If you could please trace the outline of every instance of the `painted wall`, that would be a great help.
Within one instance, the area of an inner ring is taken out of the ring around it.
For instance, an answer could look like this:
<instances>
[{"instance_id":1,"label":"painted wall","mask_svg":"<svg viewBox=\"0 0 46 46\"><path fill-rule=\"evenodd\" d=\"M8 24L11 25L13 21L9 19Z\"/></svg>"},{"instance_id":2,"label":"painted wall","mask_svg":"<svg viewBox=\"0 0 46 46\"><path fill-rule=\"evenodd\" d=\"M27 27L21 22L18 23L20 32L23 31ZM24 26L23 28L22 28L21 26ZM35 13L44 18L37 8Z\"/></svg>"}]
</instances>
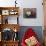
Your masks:
<instances>
[{"instance_id":1,"label":"painted wall","mask_svg":"<svg viewBox=\"0 0 46 46\"><path fill-rule=\"evenodd\" d=\"M43 11L42 0L20 0L22 1L18 0L17 1L18 4L16 5L20 7L19 11L20 9L19 13L20 17L19 18L19 24L22 26L43 26ZM37 10L37 18L33 19L27 19L23 18L23 8L36 8ZM0 6L2 7L6 6L4 7L15 6L15 5L14 1L16 0L8 0L10 1L6 0L0 0Z\"/></svg>"},{"instance_id":2,"label":"painted wall","mask_svg":"<svg viewBox=\"0 0 46 46\"><path fill-rule=\"evenodd\" d=\"M20 19L20 25L25 26L43 26L43 11L42 0L27 0L29 1L24 0L24 3L23 8L20 9L27 8L36 8L37 10L37 18L33 19L27 19L23 18L23 11L22 9L20 13L21 15L19 21Z\"/></svg>"}]
</instances>

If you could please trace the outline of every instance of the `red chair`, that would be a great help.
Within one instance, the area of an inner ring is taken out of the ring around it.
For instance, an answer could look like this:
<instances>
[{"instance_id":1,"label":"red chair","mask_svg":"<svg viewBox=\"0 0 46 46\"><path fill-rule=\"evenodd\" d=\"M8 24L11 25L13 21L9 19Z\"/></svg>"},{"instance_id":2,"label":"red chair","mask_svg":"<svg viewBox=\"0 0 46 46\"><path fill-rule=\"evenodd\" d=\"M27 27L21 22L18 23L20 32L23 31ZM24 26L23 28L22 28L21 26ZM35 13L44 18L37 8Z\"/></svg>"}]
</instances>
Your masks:
<instances>
[{"instance_id":1,"label":"red chair","mask_svg":"<svg viewBox=\"0 0 46 46\"><path fill-rule=\"evenodd\" d=\"M38 39L37 40L37 36L36 33L32 30L34 29L31 28L27 29L27 31L25 33L23 38L22 39L21 46L27 46L26 42L24 41L27 39L33 36L35 37L38 42L37 43L35 46L41 46L41 45Z\"/></svg>"}]
</instances>

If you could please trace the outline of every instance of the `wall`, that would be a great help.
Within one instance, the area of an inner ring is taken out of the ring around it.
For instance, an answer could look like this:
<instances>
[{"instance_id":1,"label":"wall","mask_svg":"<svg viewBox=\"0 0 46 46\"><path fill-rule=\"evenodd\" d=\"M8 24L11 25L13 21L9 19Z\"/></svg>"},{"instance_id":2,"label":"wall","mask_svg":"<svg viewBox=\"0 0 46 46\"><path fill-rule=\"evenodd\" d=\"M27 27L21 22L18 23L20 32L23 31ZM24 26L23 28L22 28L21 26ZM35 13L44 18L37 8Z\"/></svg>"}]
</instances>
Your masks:
<instances>
[{"instance_id":1,"label":"wall","mask_svg":"<svg viewBox=\"0 0 46 46\"><path fill-rule=\"evenodd\" d=\"M33 19L27 19L23 18L23 11L22 9L20 13L21 13L20 19L19 19L20 21L20 25L25 26L43 26L43 11L42 0L27 0L29 1L24 0L24 3L23 8L20 9L27 8L36 8L37 10L37 18Z\"/></svg>"},{"instance_id":2,"label":"wall","mask_svg":"<svg viewBox=\"0 0 46 46\"><path fill-rule=\"evenodd\" d=\"M22 26L43 26L43 11L42 0L20 0L22 1L18 0L17 1L18 5L16 5L20 7L19 15L20 14L19 20L19 24ZM23 8L36 8L37 10L37 18L33 19L27 19L23 18ZM7 7L11 6L15 6L15 5L14 1L16 0L8 0L10 1L6 0L0 0L0 6L5 7L3 6Z\"/></svg>"}]
</instances>

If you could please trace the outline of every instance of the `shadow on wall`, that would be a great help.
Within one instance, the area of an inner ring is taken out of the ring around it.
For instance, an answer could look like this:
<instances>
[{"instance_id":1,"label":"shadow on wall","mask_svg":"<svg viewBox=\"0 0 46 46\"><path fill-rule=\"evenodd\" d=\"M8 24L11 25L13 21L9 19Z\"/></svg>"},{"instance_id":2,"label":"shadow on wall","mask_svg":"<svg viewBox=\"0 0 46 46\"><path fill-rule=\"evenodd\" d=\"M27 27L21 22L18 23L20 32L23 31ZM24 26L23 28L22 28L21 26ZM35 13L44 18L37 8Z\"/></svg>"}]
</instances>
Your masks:
<instances>
[{"instance_id":1,"label":"shadow on wall","mask_svg":"<svg viewBox=\"0 0 46 46\"><path fill-rule=\"evenodd\" d=\"M43 33L42 26L21 26L21 28L19 32L19 37L20 43L22 39L24 35L24 34L28 28L31 28L35 31L33 32L36 32L38 38L41 43L43 43Z\"/></svg>"}]
</instances>

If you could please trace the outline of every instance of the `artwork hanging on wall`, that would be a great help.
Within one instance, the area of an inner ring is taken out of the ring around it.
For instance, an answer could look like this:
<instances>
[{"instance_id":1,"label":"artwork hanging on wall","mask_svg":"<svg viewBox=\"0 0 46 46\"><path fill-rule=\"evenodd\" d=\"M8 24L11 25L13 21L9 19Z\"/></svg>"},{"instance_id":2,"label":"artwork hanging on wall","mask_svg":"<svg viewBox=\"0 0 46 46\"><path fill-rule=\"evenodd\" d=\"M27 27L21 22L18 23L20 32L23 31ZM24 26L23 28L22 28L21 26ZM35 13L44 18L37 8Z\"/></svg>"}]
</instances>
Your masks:
<instances>
[{"instance_id":1,"label":"artwork hanging on wall","mask_svg":"<svg viewBox=\"0 0 46 46\"><path fill-rule=\"evenodd\" d=\"M9 15L9 10L2 10L2 15Z\"/></svg>"},{"instance_id":2,"label":"artwork hanging on wall","mask_svg":"<svg viewBox=\"0 0 46 46\"><path fill-rule=\"evenodd\" d=\"M36 8L24 8L23 11L23 17L26 18L36 18Z\"/></svg>"}]
</instances>

